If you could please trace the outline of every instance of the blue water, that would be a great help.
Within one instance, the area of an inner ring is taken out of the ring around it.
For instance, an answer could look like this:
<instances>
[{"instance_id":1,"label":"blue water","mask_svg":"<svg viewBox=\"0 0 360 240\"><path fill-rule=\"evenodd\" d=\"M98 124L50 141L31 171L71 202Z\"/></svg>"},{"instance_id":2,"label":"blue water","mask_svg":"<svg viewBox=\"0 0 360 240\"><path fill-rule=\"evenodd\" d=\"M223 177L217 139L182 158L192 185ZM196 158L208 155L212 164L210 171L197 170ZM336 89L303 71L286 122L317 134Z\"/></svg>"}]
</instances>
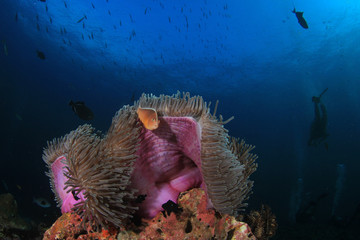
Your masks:
<instances>
[{"instance_id":1,"label":"blue water","mask_svg":"<svg viewBox=\"0 0 360 240\"><path fill-rule=\"evenodd\" d=\"M55 205L41 156L47 141L64 135L84 123L73 113L68 105L69 100L82 100L94 111L95 119L90 123L99 130L106 131L115 112L126 104L131 104L133 94L136 100L142 93L172 94L179 90L203 96L206 101L220 101L218 110L225 118L236 117L226 126L232 136L244 138L247 142L256 146L259 168L252 177L255 182L254 192L249 202L249 210L258 208L261 203L269 204L281 224L292 224L297 202L306 203L324 193L328 194L314 217L318 220L328 220L332 213L344 219L352 215L360 201L359 179L360 95L360 30L360 2L355 0L311 1L260 1L211 0L205 1L139 1L92 0L93 8L90 1L72 1L2 0L0 19L0 78L1 144L0 193L10 191L16 196L23 213L29 216L44 214L57 216L60 212L57 208L40 209L31 202L34 196L46 197ZM319 95L325 88L329 89L321 99L328 112L328 150L323 146L307 147L310 125L315 113L311 97ZM310 29L303 29L292 12L294 3L297 11L302 11ZM344 166L343 181L338 180L338 163ZM44 52L46 59L39 59L36 51ZM303 182L299 188L299 178Z\"/></svg>"}]
</instances>

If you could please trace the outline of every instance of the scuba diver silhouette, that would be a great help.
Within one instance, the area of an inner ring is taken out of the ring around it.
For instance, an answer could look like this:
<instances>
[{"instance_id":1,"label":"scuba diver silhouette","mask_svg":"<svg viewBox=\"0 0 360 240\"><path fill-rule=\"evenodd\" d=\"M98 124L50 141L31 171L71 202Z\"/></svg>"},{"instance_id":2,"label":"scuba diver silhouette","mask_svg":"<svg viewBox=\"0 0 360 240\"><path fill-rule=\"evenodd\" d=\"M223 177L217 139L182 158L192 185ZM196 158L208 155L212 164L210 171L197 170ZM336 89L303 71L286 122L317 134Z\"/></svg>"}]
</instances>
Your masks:
<instances>
[{"instance_id":1,"label":"scuba diver silhouette","mask_svg":"<svg viewBox=\"0 0 360 240\"><path fill-rule=\"evenodd\" d=\"M320 102L321 96L329 89L327 88L318 96L320 97L313 96L312 98L312 102L314 102L315 117L313 121L312 122L310 130L310 137L308 141L308 145L311 146L316 146L325 140L329 135L327 132L327 112L324 104ZM328 145L325 141L325 148L328 149ZM321 108L321 113L320 115L320 110ZM320 104L320 109L319 110L319 106Z\"/></svg>"}]
</instances>

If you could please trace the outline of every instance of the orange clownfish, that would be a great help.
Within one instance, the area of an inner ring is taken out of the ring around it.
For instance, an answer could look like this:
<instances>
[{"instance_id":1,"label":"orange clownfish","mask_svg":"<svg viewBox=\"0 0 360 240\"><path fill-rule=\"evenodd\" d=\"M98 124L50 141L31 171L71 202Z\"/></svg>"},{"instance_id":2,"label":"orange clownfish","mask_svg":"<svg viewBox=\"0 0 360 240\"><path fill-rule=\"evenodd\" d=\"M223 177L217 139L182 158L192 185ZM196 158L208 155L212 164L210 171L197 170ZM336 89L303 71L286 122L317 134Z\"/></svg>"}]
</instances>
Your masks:
<instances>
[{"instance_id":1,"label":"orange clownfish","mask_svg":"<svg viewBox=\"0 0 360 240\"><path fill-rule=\"evenodd\" d=\"M150 130L154 130L158 128L160 121L158 120L158 116L156 110L153 108L144 108L138 107L137 112L138 116L140 120L143 124L146 129Z\"/></svg>"}]
</instances>

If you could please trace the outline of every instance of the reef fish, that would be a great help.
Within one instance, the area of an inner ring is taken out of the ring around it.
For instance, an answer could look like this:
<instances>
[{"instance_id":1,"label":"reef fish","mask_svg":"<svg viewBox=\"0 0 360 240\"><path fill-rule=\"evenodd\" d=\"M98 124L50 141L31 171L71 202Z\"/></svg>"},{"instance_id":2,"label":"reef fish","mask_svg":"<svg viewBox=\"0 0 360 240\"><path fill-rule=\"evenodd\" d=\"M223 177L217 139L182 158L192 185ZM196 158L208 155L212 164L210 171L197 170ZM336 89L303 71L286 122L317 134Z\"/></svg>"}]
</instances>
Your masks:
<instances>
[{"instance_id":1,"label":"reef fish","mask_svg":"<svg viewBox=\"0 0 360 240\"><path fill-rule=\"evenodd\" d=\"M5 55L8 56L8 50L7 45L5 40L2 40L3 47Z\"/></svg>"},{"instance_id":2,"label":"reef fish","mask_svg":"<svg viewBox=\"0 0 360 240\"><path fill-rule=\"evenodd\" d=\"M45 60L45 54L41 51L37 50L36 53L37 51L37 57L43 60Z\"/></svg>"},{"instance_id":3,"label":"reef fish","mask_svg":"<svg viewBox=\"0 0 360 240\"><path fill-rule=\"evenodd\" d=\"M78 117L84 120L92 120L94 117L94 115L90 108L87 107L84 102L80 101L74 102L72 100L69 102L69 106L71 106L73 111L75 112Z\"/></svg>"},{"instance_id":4,"label":"reef fish","mask_svg":"<svg viewBox=\"0 0 360 240\"><path fill-rule=\"evenodd\" d=\"M292 12L295 14L299 23L304 29L308 29L308 25L306 21L303 16L303 12L297 12L295 8L294 8Z\"/></svg>"},{"instance_id":5,"label":"reef fish","mask_svg":"<svg viewBox=\"0 0 360 240\"><path fill-rule=\"evenodd\" d=\"M167 214L169 217L171 213L172 212L176 214L180 213L184 210L183 209L179 207L176 203L170 200L169 199L166 203L162 204L162 208L164 209L163 213L166 218L166 215ZM165 215L165 211L166 213Z\"/></svg>"},{"instance_id":6,"label":"reef fish","mask_svg":"<svg viewBox=\"0 0 360 240\"><path fill-rule=\"evenodd\" d=\"M87 19L87 16L85 15L76 22L79 23L83 21L85 19Z\"/></svg>"},{"instance_id":7,"label":"reef fish","mask_svg":"<svg viewBox=\"0 0 360 240\"><path fill-rule=\"evenodd\" d=\"M150 130L154 130L158 128L160 121L158 120L158 116L156 110L152 108L143 108L139 107L137 110L137 113L140 120L143 124L146 129Z\"/></svg>"},{"instance_id":8,"label":"reef fish","mask_svg":"<svg viewBox=\"0 0 360 240\"><path fill-rule=\"evenodd\" d=\"M34 203L43 208L49 208L51 206L50 202L45 199L41 197L34 197L33 200Z\"/></svg>"}]
</instances>

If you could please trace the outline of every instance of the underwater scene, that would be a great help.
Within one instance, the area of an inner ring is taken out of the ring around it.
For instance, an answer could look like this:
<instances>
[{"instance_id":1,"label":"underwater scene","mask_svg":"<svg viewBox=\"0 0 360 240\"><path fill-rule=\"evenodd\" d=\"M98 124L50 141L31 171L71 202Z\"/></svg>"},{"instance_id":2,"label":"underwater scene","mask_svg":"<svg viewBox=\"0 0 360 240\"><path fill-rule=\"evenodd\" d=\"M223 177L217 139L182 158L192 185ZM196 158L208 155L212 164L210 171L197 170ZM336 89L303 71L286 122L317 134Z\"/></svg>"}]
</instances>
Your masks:
<instances>
[{"instance_id":1,"label":"underwater scene","mask_svg":"<svg viewBox=\"0 0 360 240\"><path fill-rule=\"evenodd\" d=\"M359 162L360 132L360 2L353 0L280 0L269 1L201 0L192 1L144 0L93 0L85 1L63 0L1 0L0 20L0 109L1 113L0 216L0 239L272 239L277 240L318 239L359 239L360 213Z\"/></svg>"}]
</instances>

